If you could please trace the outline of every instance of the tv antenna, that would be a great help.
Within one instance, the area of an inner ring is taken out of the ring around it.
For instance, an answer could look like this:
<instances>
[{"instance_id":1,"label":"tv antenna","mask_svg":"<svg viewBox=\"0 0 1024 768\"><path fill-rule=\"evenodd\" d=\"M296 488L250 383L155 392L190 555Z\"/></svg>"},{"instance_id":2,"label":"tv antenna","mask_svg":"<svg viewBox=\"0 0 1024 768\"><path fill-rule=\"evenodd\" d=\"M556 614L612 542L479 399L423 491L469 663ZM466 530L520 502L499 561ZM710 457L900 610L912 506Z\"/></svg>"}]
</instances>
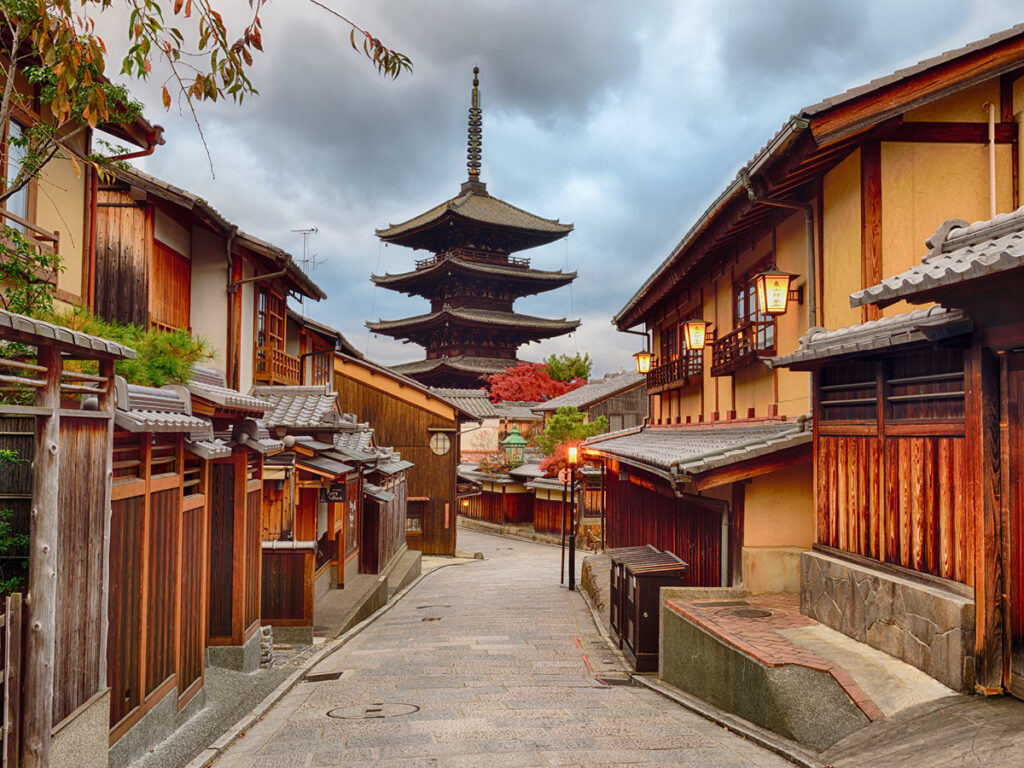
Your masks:
<instances>
[{"instance_id":1,"label":"tv antenna","mask_svg":"<svg viewBox=\"0 0 1024 768\"><path fill-rule=\"evenodd\" d=\"M308 274L313 270L324 263L324 260L319 258L317 254L310 254L309 247L309 239L311 235L318 233L318 227L312 226L307 228L292 229L291 231L301 234L303 239L303 251L302 256L299 260L303 270Z\"/></svg>"}]
</instances>

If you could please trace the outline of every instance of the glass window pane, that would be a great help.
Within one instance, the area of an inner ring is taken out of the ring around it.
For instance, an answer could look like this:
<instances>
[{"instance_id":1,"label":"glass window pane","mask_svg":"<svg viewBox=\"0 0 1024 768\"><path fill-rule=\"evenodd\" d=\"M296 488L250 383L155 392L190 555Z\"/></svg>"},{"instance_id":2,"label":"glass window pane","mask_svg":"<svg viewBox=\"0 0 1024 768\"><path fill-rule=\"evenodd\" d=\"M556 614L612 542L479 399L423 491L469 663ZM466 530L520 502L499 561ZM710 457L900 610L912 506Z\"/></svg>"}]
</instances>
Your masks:
<instances>
[{"instance_id":1,"label":"glass window pane","mask_svg":"<svg viewBox=\"0 0 1024 768\"><path fill-rule=\"evenodd\" d=\"M17 146L10 140L19 138L23 136L23 128L13 121L9 123L7 151L7 166L6 179L9 184L16 179L27 154L27 148L23 146ZM28 189L27 184L6 200L6 207L8 211L26 219L28 215ZM24 226L8 220L7 225L24 234L26 230Z\"/></svg>"}]
</instances>

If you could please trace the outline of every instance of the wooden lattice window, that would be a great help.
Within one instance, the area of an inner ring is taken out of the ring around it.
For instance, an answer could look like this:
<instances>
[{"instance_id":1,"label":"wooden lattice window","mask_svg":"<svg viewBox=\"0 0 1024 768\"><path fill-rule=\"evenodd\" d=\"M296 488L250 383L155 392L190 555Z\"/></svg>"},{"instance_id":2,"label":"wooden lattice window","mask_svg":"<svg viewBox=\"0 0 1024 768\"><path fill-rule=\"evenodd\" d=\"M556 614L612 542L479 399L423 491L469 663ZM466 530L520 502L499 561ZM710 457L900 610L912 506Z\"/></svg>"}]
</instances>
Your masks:
<instances>
[{"instance_id":1,"label":"wooden lattice window","mask_svg":"<svg viewBox=\"0 0 1024 768\"><path fill-rule=\"evenodd\" d=\"M262 375L269 375L273 366L273 350L284 351L285 343L286 304L283 296L264 286L259 286L256 291L255 334L255 370L258 379Z\"/></svg>"},{"instance_id":2,"label":"wooden lattice window","mask_svg":"<svg viewBox=\"0 0 1024 768\"><path fill-rule=\"evenodd\" d=\"M964 417L965 377L964 358L962 350L952 349L928 349L891 358L887 367L885 385L886 419L890 421L962 421Z\"/></svg>"},{"instance_id":3,"label":"wooden lattice window","mask_svg":"<svg viewBox=\"0 0 1024 768\"><path fill-rule=\"evenodd\" d=\"M660 337L660 351L659 364L663 364L675 359L679 353L679 348L677 328L673 325L662 327Z\"/></svg>"},{"instance_id":4,"label":"wooden lattice window","mask_svg":"<svg viewBox=\"0 0 1024 768\"><path fill-rule=\"evenodd\" d=\"M121 432L115 432L112 467L114 482L143 477L142 464L143 451L141 439L141 435Z\"/></svg>"},{"instance_id":5,"label":"wooden lattice window","mask_svg":"<svg viewBox=\"0 0 1024 768\"><path fill-rule=\"evenodd\" d=\"M771 259L766 259L734 285L735 328L746 325L750 327L751 345L755 352L775 352L775 322L772 316L762 314L758 311L754 276L769 267Z\"/></svg>"},{"instance_id":6,"label":"wooden lattice window","mask_svg":"<svg viewBox=\"0 0 1024 768\"><path fill-rule=\"evenodd\" d=\"M820 376L819 395L821 417L822 422L875 421L878 413L877 370L877 362L843 362L822 369Z\"/></svg>"},{"instance_id":7,"label":"wooden lattice window","mask_svg":"<svg viewBox=\"0 0 1024 768\"><path fill-rule=\"evenodd\" d=\"M170 433L153 433L150 457L150 474L155 476L177 473L177 435Z\"/></svg>"}]
</instances>

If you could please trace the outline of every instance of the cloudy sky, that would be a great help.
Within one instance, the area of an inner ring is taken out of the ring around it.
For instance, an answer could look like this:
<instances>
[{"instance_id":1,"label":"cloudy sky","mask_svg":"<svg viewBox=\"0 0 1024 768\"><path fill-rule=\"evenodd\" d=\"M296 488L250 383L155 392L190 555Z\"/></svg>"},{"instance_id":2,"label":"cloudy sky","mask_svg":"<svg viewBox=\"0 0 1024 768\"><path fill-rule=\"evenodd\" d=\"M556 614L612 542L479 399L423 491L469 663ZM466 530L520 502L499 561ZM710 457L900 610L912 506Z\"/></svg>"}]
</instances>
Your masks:
<instances>
[{"instance_id":1,"label":"cloudy sky","mask_svg":"<svg viewBox=\"0 0 1024 768\"><path fill-rule=\"evenodd\" d=\"M614 331L610 320L751 155L797 110L834 93L1023 21L1019 2L953 0L644 0L630 6L605 0L328 0L367 30L412 58L415 70L393 81L381 77L349 47L347 28L304 0L273 0L264 12L264 49L252 75L261 94L242 105L203 105L201 124L213 161L213 175L191 117L160 107L158 78L133 90L147 105L147 117L165 126L167 143L142 165L144 170L201 195L242 228L301 257L303 238L292 230L316 226L309 248L320 263L310 274L329 294L327 301L306 304L302 311L339 329L372 358L390 364L422 358L422 348L367 334L366 319L403 317L427 311L425 301L372 287L369 274L405 271L426 254L379 244L374 229L405 220L455 195L465 176L466 118L474 63L480 66L484 124L482 177L492 194L532 212L576 225L568 240L526 252L537 268L579 270L575 285L517 302L517 311L583 320L576 335L520 348L520 357L537 360L553 352L588 352L598 373L630 365L640 340ZM247 9L246 0L219 0L226 11Z\"/></svg>"}]
</instances>

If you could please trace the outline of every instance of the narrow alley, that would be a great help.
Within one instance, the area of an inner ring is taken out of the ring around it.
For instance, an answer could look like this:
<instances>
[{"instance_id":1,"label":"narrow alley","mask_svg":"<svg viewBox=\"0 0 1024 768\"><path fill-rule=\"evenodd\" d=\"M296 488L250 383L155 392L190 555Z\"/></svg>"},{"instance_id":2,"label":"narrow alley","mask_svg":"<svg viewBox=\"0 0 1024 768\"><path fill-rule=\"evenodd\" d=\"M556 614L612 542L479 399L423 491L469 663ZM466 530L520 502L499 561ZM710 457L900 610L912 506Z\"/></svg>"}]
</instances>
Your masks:
<instances>
[{"instance_id":1,"label":"narrow alley","mask_svg":"<svg viewBox=\"0 0 1024 768\"><path fill-rule=\"evenodd\" d=\"M485 559L468 561L431 572L386 614L315 668L288 695L218 761L219 768L272 768L355 765L404 768L559 766L613 766L654 764L716 768L789 766L785 760L681 708L648 689L602 684L596 677L609 659L584 600L559 585L559 549L462 530L459 534L459 549L484 553Z\"/></svg>"}]
</instances>

